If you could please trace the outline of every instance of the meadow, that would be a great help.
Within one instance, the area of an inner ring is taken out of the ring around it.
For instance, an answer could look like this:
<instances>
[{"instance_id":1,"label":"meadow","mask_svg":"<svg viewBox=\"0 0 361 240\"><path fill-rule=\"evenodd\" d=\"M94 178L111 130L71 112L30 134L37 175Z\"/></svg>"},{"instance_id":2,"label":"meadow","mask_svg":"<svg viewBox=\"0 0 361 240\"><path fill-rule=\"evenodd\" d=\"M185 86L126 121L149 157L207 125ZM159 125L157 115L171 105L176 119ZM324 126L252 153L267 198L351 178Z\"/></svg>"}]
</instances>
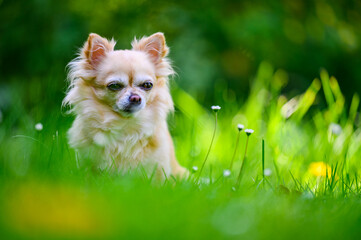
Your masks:
<instances>
[{"instance_id":1,"label":"meadow","mask_svg":"<svg viewBox=\"0 0 361 240\"><path fill-rule=\"evenodd\" d=\"M361 235L361 189L359 163L361 152L361 131L358 113L360 97L354 93L348 106L337 80L322 69L305 92L289 99L281 93L288 81L288 73L281 69L275 69L268 62L262 62L255 75L250 81L250 95L242 102L236 105L232 93L224 91L221 108L216 113L210 107L204 107L173 81L171 87L176 110L169 120L169 126L174 140L178 161L192 172L188 179L177 179L169 175L162 182L147 174L142 167L126 174L117 174L110 170L94 169L91 162L81 165L77 161L76 153L67 144L66 132L73 119L59 104L58 108L47 109L46 105L51 96L29 113L24 106L21 92L28 89L11 85L7 91L2 91L2 102L12 102L11 110L2 116L0 128L0 182L1 234L3 239L110 239L114 238L139 239L304 239L355 239ZM41 110L43 118L38 122L30 116ZM318 96L325 97L327 105L319 107ZM238 124L254 131L249 137ZM46 86L51 86L52 77L46 79ZM36 85L31 90L36 96ZM210 149L213 133L215 133L213 144Z\"/></svg>"},{"instance_id":2,"label":"meadow","mask_svg":"<svg viewBox=\"0 0 361 240\"><path fill-rule=\"evenodd\" d=\"M40 0L0 0L0 239L299 239L360 239L361 233L361 120L360 116L361 70L361 1L355 0L264 1L244 0L240 1L188 0L177 1L111 0L107 1L83 0L44 1ZM93 161L79 163L76 152L68 146L67 133L74 118L61 105L67 86L66 67L91 32L109 39L113 37L117 42L116 49L129 49L132 39L150 35L159 31L164 33L170 51L169 55L177 75L169 82L176 110L169 116L168 123L174 142L178 161L191 172L186 180L167 176L162 181L146 172L142 166L131 172L119 174L111 170L94 168ZM221 107L216 113L211 106Z\"/></svg>"}]
</instances>

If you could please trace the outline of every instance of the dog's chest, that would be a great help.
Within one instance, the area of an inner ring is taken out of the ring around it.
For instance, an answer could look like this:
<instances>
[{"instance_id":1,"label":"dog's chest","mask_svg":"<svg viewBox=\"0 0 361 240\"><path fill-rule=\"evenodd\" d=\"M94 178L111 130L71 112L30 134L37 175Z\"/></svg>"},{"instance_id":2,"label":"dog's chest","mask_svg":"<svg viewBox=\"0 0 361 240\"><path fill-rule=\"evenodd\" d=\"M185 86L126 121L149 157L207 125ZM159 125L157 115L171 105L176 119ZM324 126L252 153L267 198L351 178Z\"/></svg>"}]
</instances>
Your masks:
<instances>
[{"instance_id":1,"label":"dog's chest","mask_svg":"<svg viewBox=\"0 0 361 240\"><path fill-rule=\"evenodd\" d=\"M140 159L144 157L144 153L151 138L153 134L153 130L152 126L145 125L141 126L136 124L131 124L133 125L117 126L109 130L104 132L102 131L95 134L93 138L94 143L99 146L103 148L104 153L110 158L124 161L135 160Z\"/></svg>"}]
</instances>

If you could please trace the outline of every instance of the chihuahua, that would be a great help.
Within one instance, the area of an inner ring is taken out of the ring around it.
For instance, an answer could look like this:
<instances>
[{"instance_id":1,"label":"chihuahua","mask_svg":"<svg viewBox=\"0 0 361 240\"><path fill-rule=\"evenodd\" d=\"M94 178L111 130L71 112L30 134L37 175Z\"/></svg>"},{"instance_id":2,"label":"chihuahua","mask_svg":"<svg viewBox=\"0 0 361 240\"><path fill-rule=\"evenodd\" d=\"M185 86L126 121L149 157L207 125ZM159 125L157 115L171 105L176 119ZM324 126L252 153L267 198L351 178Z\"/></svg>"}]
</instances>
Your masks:
<instances>
[{"instance_id":1,"label":"chihuahua","mask_svg":"<svg viewBox=\"0 0 361 240\"><path fill-rule=\"evenodd\" d=\"M175 157L173 143L167 125L167 116L174 108L168 85L168 77L174 73L167 56L169 51L163 33L156 33L148 37L144 37L139 40L134 39L131 50L114 50L115 41L106 39L92 32L80 51L79 56L69 63L69 71L68 78L70 85L65 98L62 104L71 106L71 111L76 117L68 132L69 144L79 152L81 156L85 156L95 161L97 166L102 168L106 167L122 171L133 169L140 165L150 169L156 169L157 175L168 175L183 176L188 171L179 165Z\"/></svg>"}]
</instances>

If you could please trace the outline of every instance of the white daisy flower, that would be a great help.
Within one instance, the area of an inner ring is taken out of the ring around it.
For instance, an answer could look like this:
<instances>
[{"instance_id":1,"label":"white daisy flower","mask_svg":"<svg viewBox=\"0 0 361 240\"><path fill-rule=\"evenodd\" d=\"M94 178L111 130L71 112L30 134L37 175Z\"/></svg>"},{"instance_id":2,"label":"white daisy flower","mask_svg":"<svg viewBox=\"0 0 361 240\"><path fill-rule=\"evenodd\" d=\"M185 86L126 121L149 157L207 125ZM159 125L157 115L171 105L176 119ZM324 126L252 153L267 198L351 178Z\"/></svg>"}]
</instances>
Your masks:
<instances>
[{"instance_id":1,"label":"white daisy flower","mask_svg":"<svg viewBox=\"0 0 361 240\"><path fill-rule=\"evenodd\" d=\"M268 168L264 169L264 175L266 176L270 176L272 174L272 170Z\"/></svg>"},{"instance_id":2,"label":"white daisy flower","mask_svg":"<svg viewBox=\"0 0 361 240\"><path fill-rule=\"evenodd\" d=\"M223 171L223 176L225 177L229 177L231 175L231 171L228 169L227 169Z\"/></svg>"},{"instance_id":3,"label":"white daisy flower","mask_svg":"<svg viewBox=\"0 0 361 240\"><path fill-rule=\"evenodd\" d=\"M342 128L339 124L335 123L331 123L329 126L329 132L330 130L333 134L338 136L339 135L342 133Z\"/></svg>"},{"instance_id":4,"label":"white daisy flower","mask_svg":"<svg viewBox=\"0 0 361 240\"><path fill-rule=\"evenodd\" d=\"M38 123L35 125L35 129L38 131L42 131L43 130L43 126L42 123Z\"/></svg>"},{"instance_id":5,"label":"white daisy flower","mask_svg":"<svg viewBox=\"0 0 361 240\"><path fill-rule=\"evenodd\" d=\"M242 131L244 129L244 125L242 124L238 124L237 127L239 131Z\"/></svg>"},{"instance_id":6,"label":"white daisy flower","mask_svg":"<svg viewBox=\"0 0 361 240\"><path fill-rule=\"evenodd\" d=\"M218 106L211 106L211 108L214 112L218 112L221 108L221 107L217 105Z\"/></svg>"},{"instance_id":7,"label":"white daisy flower","mask_svg":"<svg viewBox=\"0 0 361 240\"><path fill-rule=\"evenodd\" d=\"M302 197L305 199L313 199L314 197L312 193L308 192L304 193L303 192Z\"/></svg>"},{"instance_id":8,"label":"white daisy flower","mask_svg":"<svg viewBox=\"0 0 361 240\"><path fill-rule=\"evenodd\" d=\"M249 137L252 133L254 133L254 130L250 129L246 129L245 132Z\"/></svg>"}]
</instances>

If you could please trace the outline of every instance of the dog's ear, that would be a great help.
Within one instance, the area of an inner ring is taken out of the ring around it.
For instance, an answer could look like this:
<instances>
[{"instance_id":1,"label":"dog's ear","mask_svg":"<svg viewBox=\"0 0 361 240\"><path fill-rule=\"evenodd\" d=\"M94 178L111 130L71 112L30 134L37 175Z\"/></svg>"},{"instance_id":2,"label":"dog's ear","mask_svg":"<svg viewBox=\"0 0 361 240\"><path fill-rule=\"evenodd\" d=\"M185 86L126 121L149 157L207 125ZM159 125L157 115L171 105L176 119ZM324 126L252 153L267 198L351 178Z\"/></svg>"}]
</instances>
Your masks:
<instances>
[{"instance_id":1,"label":"dog's ear","mask_svg":"<svg viewBox=\"0 0 361 240\"><path fill-rule=\"evenodd\" d=\"M136 39L132 42L132 46L134 50L144 51L148 54L151 59L153 63L158 64L168 53L168 48L166 45L165 38L163 33L158 32L148 37L144 37L138 41Z\"/></svg>"},{"instance_id":2,"label":"dog's ear","mask_svg":"<svg viewBox=\"0 0 361 240\"><path fill-rule=\"evenodd\" d=\"M114 48L115 43L114 40L108 41L107 39L103 38L98 35L94 33L91 33L88 38L88 39L83 48L83 53L86 58L90 64L95 69L105 56L107 54L105 53L112 51Z\"/></svg>"}]
</instances>

